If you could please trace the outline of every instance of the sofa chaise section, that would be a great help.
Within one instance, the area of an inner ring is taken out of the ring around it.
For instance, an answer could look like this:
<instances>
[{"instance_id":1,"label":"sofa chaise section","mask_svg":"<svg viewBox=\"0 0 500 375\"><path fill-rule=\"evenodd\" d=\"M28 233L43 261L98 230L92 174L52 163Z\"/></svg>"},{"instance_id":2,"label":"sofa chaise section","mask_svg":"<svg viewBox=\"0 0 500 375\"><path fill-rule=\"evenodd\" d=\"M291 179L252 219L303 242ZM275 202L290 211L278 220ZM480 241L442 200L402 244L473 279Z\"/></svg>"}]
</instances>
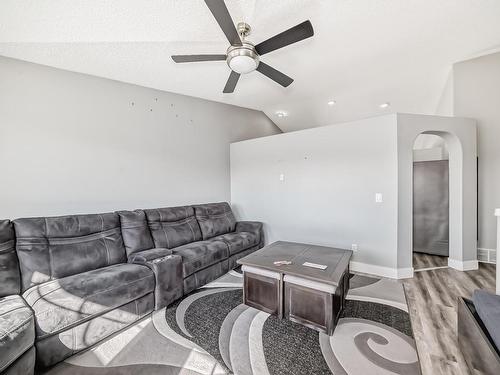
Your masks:
<instances>
[{"instance_id":1,"label":"sofa chaise section","mask_svg":"<svg viewBox=\"0 0 500 375\"><path fill-rule=\"evenodd\" d=\"M40 218L18 219L14 221L17 236L16 245L21 270L23 295L29 305L34 310L37 357L37 363L42 367L50 366L81 350L85 349L148 314L153 310L155 281L153 272L146 266L135 264L127 264L126 253L121 234L119 215L113 213Z\"/></svg>"},{"instance_id":2,"label":"sofa chaise section","mask_svg":"<svg viewBox=\"0 0 500 375\"><path fill-rule=\"evenodd\" d=\"M20 278L18 261L15 251L15 239L13 227L9 220L0 220L0 373L5 375L26 374L33 374L35 361L34 341L35 337L35 325L32 311L20 295Z\"/></svg>"}]
</instances>

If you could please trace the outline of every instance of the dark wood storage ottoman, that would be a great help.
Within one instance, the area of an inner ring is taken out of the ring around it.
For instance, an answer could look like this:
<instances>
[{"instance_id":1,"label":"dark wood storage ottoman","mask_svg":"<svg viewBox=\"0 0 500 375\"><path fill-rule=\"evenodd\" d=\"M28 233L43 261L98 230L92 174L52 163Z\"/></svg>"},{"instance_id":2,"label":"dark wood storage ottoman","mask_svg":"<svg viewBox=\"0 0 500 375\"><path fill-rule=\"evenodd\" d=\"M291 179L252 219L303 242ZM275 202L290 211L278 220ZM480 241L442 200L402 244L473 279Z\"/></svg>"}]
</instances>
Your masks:
<instances>
[{"instance_id":1,"label":"dark wood storage ottoman","mask_svg":"<svg viewBox=\"0 0 500 375\"><path fill-rule=\"evenodd\" d=\"M285 317L293 321L327 334L332 335L343 308L349 285L349 263L353 251L321 246L281 241L277 241L261 249L238 260L237 263L241 265L244 274L243 303L254 308L276 315L281 319Z\"/></svg>"},{"instance_id":2,"label":"dark wood storage ottoman","mask_svg":"<svg viewBox=\"0 0 500 375\"><path fill-rule=\"evenodd\" d=\"M282 316L282 289L281 274L279 273L254 267L247 266L243 266L242 269L244 277L243 300L244 304L255 308L270 314L277 315L280 319Z\"/></svg>"},{"instance_id":3,"label":"dark wood storage ottoman","mask_svg":"<svg viewBox=\"0 0 500 375\"><path fill-rule=\"evenodd\" d=\"M341 283L337 286L310 280L295 276L285 275L283 279L284 285L284 312L285 318L321 332L332 335L341 313L344 307L346 294L348 289L349 277L348 270L341 279Z\"/></svg>"}]
</instances>

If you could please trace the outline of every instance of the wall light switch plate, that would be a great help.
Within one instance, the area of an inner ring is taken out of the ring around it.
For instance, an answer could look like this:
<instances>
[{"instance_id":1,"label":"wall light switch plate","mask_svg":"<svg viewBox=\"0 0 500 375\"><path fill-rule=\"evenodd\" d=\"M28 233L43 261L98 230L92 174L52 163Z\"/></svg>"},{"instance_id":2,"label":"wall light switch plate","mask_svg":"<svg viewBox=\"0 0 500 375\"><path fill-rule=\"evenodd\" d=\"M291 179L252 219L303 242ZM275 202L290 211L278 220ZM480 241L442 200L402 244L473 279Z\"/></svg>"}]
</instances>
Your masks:
<instances>
[{"instance_id":1,"label":"wall light switch plate","mask_svg":"<svg viewBox=\"0 0 500 375\"><path fill-rule=\"evenodd\" d=\"M284 174L280 174L279 176L279 180L281 181L284 181L285 177Z\"/></svg>"},{"instance_id":2,"label":"wall light switch plate","mask_svg":"<svg viewBox=\"0 0 500 375\"><path fill-rule=\"evenodd\" d=\"M375 196L375 202L378 203L382 203L383 201L383 197L382 193L376 193Z\"/></svg>"},{"instance_id":3,"label":"wall light switch plate","mask_svg":"<svg viewBox=\"0 0 500 375\"><path fill-rule=\"evenodd\" d=\"M352 244L351 246L351 250L355 252L358 251L358 244Z\"/></svg>"}]
</instances>

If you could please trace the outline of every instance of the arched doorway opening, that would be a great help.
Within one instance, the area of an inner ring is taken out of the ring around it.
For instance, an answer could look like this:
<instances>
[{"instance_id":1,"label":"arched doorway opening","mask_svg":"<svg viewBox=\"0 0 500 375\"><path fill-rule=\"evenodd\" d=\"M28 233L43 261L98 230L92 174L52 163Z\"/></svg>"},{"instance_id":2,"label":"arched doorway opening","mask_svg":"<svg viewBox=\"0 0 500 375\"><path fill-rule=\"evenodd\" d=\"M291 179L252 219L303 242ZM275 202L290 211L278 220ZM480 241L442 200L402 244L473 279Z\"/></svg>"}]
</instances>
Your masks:
<instances>
[{"instance_id":1,"label":"arched doorway opening","mask_svg":"<svg viewBox=\"0 0 500 375\"><path fill-rule=\"evenodd\" d=\"M423 133L416 137L413 148L413 271L420 271L448 267L449 247L449 152L445 139L439 135Z\"/></svg>"},{"instance_id":2,"label":"arched doorway opening","mask_svg":"<svg viewBox=\"0 0 500 375\"><path fill-rule=\"evenodd\" d=\"M449 221L448 226L449 230L448 253L448 266L461 270L465 269L463 265L464 253L464 241L463 237L464 221L464 180L463 175L464 163L463 150L460 140L456 135L449 132L441 131L424 131L417 135L412 142L415 146L419 136L425 136L430 135L440 137L446 146L448 161L448 177L449 191L448 189L449 201L448 213ZM412 201L412 213L413 211L413 199ZM412 228L413 226L413 214L412 216ZM413 195L413 185L412 187L412 197Z\"/></svg>"},{"instance_id":3,"label":"arched doorway opening","mask_svg":"<svg viewBox=\"0 0 500 375\"><path fill-rule=\"evenodd\" d=\"M417 137L421 134L437 135L443 138L449 154L449 251L448 266L458 270L472 270L478 268L477 253L477 129L475 120L464 118L403 114L397 114L398 142L398 271L397 278L411 277L414 271L412 258L413 254L413 150Z\"/></svg>"}]
</instances>

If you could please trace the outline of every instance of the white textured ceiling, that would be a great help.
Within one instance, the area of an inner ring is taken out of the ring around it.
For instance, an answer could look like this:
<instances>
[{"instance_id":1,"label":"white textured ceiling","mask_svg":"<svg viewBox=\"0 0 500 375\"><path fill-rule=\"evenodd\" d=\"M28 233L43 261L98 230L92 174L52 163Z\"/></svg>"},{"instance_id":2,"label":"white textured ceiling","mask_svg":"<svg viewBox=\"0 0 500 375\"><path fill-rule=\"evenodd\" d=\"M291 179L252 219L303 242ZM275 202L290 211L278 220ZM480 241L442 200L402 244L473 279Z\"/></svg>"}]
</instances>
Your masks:
<instances>
[{"instance_id":1,"label":"white textured ceiling","mask_svg":"<svg viewBox=\"0 0 500 375\"><path fill-rule=\"evenodd\" d=\"M159 89L262 110L285 131L318 126L380 114L379 103L391 102L390 112L434 113L453 63L500 47L500 0L227 0L226 4L235 22L244 21L252 25L253 31L249 39L257 43L307 19L311 20L315 31L314 37L262 56L263 61L295 79L294 83L285 89L257 72L242 76L234 94L223 94L222 90L230 72L225 62L175 64L170 58L171 54L225 53L228 43L203 0L0 0L0 55ZM288 117L278 119L274 113L279 110L288 111ZM331 108L325 103L332 98L338 103Z\"/></svg>"}]
</instances>

